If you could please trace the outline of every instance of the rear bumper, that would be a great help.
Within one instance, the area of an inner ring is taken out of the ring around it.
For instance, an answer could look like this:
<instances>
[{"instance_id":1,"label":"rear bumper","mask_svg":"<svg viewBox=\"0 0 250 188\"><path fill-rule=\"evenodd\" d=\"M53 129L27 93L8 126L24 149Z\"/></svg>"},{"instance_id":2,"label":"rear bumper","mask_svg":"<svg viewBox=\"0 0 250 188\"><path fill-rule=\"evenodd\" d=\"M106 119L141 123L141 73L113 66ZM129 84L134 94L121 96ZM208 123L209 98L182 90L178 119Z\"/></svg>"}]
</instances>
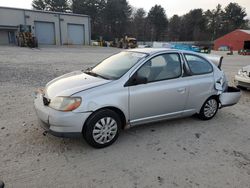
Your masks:
<instances>
[{"instance_id":1,"label":"rear bumper","mask_svg":"<svg viewBox=\"0 0 250 188\"><path fill-rule=\"evenodd\" d=\"M221 105L221 107L231 106L236 104L240 100L241 94L240 90L238 88L232 87L229 86L226 91L223 92L219 97Z\"/></svg>"},{"instance_id":2,"label":"rear bumper","mask_svg":"<svg viewBox=\"0 0 250 188\"><path fill-rule=\"evenodd\" d=\"M34 105L38 119L40 120L40 124L43 129L49 133L55 136L64 137L73 137L81 135L83 126L85 122L91 113L92 112L83 113L67 112L63 112L55 110L43 104L42 95L38 94L35 99L34 101Z\"/></svg>"}]
</instances>

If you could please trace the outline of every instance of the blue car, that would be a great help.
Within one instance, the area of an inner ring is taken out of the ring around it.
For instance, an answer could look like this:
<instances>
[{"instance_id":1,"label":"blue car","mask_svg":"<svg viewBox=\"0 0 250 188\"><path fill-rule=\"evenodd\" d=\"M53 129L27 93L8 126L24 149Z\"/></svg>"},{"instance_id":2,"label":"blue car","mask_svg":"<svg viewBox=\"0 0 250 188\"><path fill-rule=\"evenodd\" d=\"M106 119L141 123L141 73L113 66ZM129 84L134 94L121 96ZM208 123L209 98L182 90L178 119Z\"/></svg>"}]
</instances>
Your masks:
<instances>
[{"instance_id":1,"label":"blue car","mask_svg":"<svg viewBox=\"0 0 250 188\"><path fill-rule=\"evenodd\" d=\"M200 48L196 46L187 45L183 44L173 44L171 47L171 49L176 49L190 51L196 52L200 52Z\"/></svg>"}]
</instances>

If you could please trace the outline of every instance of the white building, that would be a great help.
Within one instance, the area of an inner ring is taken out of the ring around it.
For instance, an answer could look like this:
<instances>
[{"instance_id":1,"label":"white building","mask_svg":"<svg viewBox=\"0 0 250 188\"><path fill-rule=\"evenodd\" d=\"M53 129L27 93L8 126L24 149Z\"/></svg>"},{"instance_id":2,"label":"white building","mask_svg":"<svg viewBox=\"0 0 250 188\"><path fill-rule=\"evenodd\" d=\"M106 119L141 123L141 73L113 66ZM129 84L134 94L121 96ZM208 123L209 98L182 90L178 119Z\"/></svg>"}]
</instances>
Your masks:
<instances>
[{"instance_id":1,"label":"white building","mask_svg":"<svg viewBox=\"0 0 250 188\"><path fill-rule=\"evenodd\" d=\"M38 44L51 45L89 45L91 38L90 17L87 15L83 15L67 13L52 12L12 8L4 7L0 7L0 45L16 44L16 35L19 29L20 25L30 25L32 34L37 38Z\"/></svg>"}]
</instances>

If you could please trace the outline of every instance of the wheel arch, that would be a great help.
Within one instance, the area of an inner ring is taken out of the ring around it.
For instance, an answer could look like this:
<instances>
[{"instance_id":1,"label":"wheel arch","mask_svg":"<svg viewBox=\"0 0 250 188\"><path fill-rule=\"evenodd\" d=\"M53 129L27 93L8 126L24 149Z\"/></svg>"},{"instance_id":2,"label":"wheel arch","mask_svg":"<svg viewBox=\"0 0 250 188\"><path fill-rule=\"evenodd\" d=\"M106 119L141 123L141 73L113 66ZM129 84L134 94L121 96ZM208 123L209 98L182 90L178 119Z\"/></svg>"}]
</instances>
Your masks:
<instances>
[{"instance_id":1,"label":"wheel arch","mask_svg":"<svg viewBox=\"0 0 250 188\"><path fill-rule=\"evenodd\" d=\"M211 96L207 99L211 98L215 98L219 104L220 102L219 95L213 95Z\"/></svg>"},{"instance_id":2,"label":"wheel arch","mask_svg":"<svg viewBox=\"0 0 250 188\"><path fill-rule=\"evenodd\" d=\"M203 106L206 101L211 98L215 98L220 106L221 101L220 103L219 95L213 94L215 95L212 95L204 100L204 101L199 109L200 110L196 113L199 113Z\"/></svg>"},{"instance_id":3,"label":"wheel arch","mask_svg":"<svg viewBox=\"0 0 250 188\"><path fill-rule=\"evenodd\" d=\"M211 95L211 96L207 98L200 109L199 113L197 113L197 114L199 118L199 119L204 120L209 120L213 118L216 114L219 108L220 108L220 104L219 95ZM213 114L210 116L211 115L207 116L205 115L204 111L204 107L207 101L211 99L215 99L217 102L217 106L216 111L213 111Z\"/></svg>"},{"instance_id":4,"label":"wheel arch","mask_svg":"<svg viewBox=\"0 0 250 188\"><path fill-rule=\"evenodd\" d=\"M118 114L121 119L122 125L122 129L124 129L127 123L127 120L124 112L120 109L116 107L110 106L106 106L108 107L104 107L96 110L92 112L92 113L87 119L84 123L82 130L83 131L86 124L91 117L96 113L103 110L110 110Z\"/></svg>"}]
</instances>

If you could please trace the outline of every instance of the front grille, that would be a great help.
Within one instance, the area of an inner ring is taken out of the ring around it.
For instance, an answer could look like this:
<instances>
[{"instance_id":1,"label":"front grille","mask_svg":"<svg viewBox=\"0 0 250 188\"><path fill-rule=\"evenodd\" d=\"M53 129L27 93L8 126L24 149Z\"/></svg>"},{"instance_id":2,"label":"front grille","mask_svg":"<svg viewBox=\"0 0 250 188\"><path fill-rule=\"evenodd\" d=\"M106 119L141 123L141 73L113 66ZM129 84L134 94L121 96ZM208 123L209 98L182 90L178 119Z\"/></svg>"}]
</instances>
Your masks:
<instances>
[{"instance_id":1,"label":"front grille","mask_svg":"<svg viewBox=\"0 0 250 188\"><path fill-rule=\"evenodd\" d=\"M45 106L48 106L50 102L50 100L43 96L43 102Z\"/></svg>"}]
</instances>

